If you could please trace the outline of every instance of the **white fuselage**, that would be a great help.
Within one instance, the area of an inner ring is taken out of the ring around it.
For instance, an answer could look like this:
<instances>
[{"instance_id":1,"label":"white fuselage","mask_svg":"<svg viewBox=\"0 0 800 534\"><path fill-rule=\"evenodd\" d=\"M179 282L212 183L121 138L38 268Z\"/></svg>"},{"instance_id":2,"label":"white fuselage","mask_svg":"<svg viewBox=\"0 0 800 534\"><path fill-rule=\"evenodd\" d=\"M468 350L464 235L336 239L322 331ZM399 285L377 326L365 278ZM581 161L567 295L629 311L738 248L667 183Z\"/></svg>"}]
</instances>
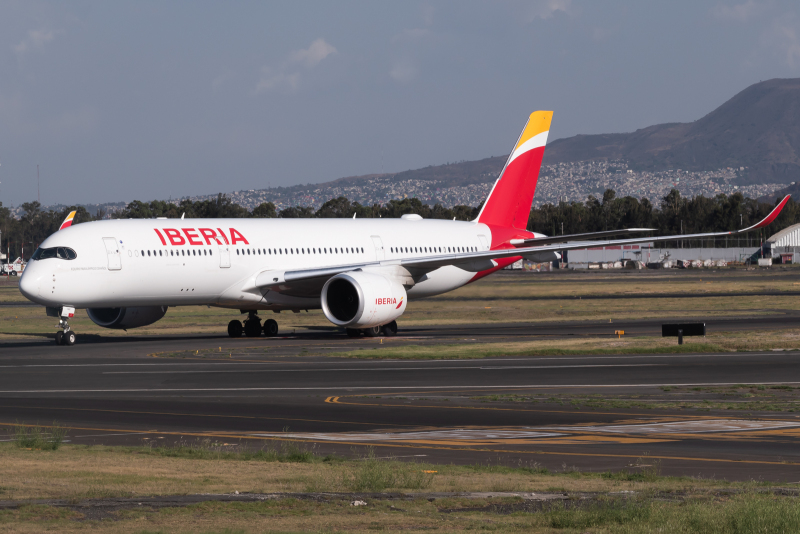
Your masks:
<instances>
[{"instance_id":1,"label":"white fuselage","mask_svg":"<svg viewBox=\"0 0 800 534\"><path fill-rule=\"evenodd\" d=\"M492 239L490 228L482 223L405 218L394 219L150 219L101 221L79 224L54 233L41 244L41 248L68 247L76 252L75 259L48 258L30 262L20 282L20 289L27 298L44 306L86 308L156 306L208 305L242 309L308 309L320 307L320 299L293 297L274 292L265 293L254 286L257 275L270 271L278 272L374 262L389 267L401 259L437 256L443 253L489 250ZM448 265L433 271L407 290L409 298L419 298L442 293L461 287L475 278L477 274Z\"/></svg>"}]
</instances>

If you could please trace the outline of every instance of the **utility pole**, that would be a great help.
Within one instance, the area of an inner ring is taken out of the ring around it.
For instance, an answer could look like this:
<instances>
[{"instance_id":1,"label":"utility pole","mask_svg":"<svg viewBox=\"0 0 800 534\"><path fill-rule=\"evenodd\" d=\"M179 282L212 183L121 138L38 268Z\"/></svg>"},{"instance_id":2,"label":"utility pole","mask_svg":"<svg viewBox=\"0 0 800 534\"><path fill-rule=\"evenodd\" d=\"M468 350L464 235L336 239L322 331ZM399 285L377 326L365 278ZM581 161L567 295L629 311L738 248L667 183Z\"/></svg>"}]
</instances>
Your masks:
<instances>
[{"instance_id":1,"label":"utility pole","mask_svg":"<svg viewBox=\"0 0 800 534\"><path fill-rule=\"evenodd\" d=\"M40 192L39 173L39 166L37 163L37 200L41 205Z\"/></svg>"}]
</instances>

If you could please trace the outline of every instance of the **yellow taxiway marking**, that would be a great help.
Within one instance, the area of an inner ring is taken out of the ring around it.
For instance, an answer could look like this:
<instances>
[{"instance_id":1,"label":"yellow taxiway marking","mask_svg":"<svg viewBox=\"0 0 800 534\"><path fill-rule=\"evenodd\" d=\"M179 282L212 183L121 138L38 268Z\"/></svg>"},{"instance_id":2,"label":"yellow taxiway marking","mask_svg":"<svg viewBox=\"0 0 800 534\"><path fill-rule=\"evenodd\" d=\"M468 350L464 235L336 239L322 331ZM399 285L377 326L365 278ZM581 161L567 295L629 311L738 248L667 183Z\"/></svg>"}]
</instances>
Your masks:
<instances>
[{"instance_id":1,"label":"yellow taxiway marking","mask_svg":"<svg viewBox=\"0 0 800 534\"><path fill-rule=\"evenodd\" d=\"M464 447L376 443L369 443L371 447L435 450L464 451L469 451L508 454L518 454L551 456L594 457L638 459L643 455L614 454L604 453L587 453L501 449L490 449L486 448L472 449ZM152 431L138 431L143 433L176 436L214 437L268 441L287 441L303 443L310 443L314 440L290 438L256 436L244 434L217 432L168 432L154 430ZM748 460L713 458L704 458L657 455L647 455L648 459L742 464L796 466L800 464L784 461ZM77 430L107 432L130 432L130 430L109 428L81 427L68 427L69 430ZM18 426L48 428L53 428L48 425L37 425L13 423L0 423L0 426L13 427ZM364 442L350 442L340 441L335 444L342 445L364 446Z\"/></svg>"}]
</instances>

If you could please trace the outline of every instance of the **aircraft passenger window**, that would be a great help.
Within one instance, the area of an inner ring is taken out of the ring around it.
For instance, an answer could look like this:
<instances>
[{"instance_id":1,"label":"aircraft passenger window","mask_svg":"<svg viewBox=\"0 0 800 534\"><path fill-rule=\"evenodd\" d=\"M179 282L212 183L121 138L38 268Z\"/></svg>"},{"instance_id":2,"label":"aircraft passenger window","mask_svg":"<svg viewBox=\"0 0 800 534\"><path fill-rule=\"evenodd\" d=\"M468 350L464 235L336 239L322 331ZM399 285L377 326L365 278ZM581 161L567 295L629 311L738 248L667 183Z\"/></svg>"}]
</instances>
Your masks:
<instances>
[{"instance_id":1,"label":"aircraft passenger window","mask_svg":"<svg viewBox=\"0 0 800 534\"><path fill-rule=\"evenodd\" d=\"M157 251L159 252L159 256L162 256L163 255L161 250Z\"/></svg>"},{"instance_id":2,"label":"aircraft passenger window","mask_svg":"<svg viewBox=\"0 0 800 534\"><path fill-rule=\"evenodd\" d=\"M239 249L236 249L236 254L239 255Z\"/></svg>"}]
</instances>

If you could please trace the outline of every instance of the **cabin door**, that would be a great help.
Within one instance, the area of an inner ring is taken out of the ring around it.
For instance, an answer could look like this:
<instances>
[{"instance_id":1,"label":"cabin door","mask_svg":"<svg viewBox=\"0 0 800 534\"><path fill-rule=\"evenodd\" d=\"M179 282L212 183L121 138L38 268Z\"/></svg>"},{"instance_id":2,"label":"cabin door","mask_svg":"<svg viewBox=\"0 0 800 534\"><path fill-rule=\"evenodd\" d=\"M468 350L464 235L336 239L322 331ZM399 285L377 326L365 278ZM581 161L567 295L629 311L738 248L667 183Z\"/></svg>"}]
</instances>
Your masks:
<instances>
[{"instance_id":1,"label":"cabin door","mask_svg":"<svg viewBox=\"0 0 800 534\"><path fill-rule=\"evenodd\" d=\"M107 254L108 270L121 270L121 256L117 240L113 237L105 237L103 240Z\"/></svg>"},{"instance_id":2,"label":"cabin door","mask_svg":"<svg viewBox=\"0 0 800 534\"><path fill-rule=\"evenodd\" d=\"M385 253L383 244L380 236L371 236L374 245L376 257L376 261L381 261L385 259Z\"/></svg>"},{"instance_id":3,"label":"cabin door","mask_svg":"<svg viewBox=\"0 0 800 534\"><path fill-rule=\"evenodd\" d=\"M231 266L229 245L225 244L219 246L220 264L220 268L228 268Z\"/></svg>"}]
</instances>

